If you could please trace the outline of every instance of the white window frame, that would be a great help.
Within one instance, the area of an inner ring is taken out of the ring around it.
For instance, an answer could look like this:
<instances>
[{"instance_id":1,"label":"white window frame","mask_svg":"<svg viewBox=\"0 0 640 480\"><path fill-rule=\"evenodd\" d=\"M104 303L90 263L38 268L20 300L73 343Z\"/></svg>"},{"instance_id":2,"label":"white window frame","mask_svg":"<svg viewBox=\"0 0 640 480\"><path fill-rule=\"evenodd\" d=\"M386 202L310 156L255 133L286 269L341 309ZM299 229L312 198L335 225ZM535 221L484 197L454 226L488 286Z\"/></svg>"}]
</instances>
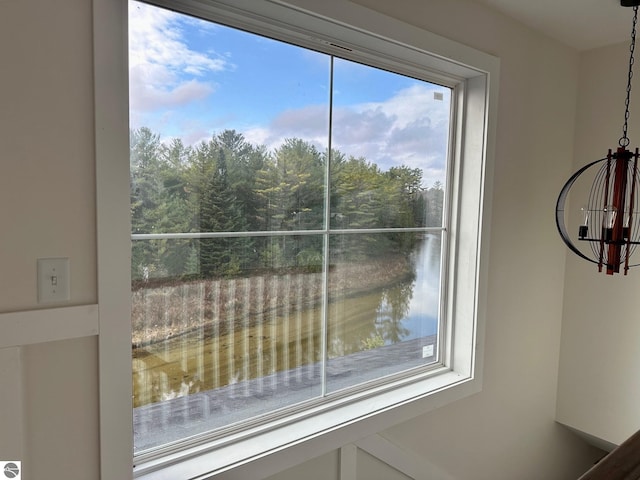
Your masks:
<instances>
[{"instance_id":1,"label":"white window frame","mask_svg":"<svg viewBox=\"0 0 640 480\"><path fill-rule=\"evenodd\" d=\"M133 466L131 383L130 264L127 0L93 0L98 262L101 472L102 480L146 479L262 478L453 401L480 391L483 354L493 151L497 110L499 59L343 0L294 0L296 8L277 0L154 0L156 4L298 44L331 53L331 43L355 50L360 59L369 57L374 65L405 73L430 71L429 80L453 87L455 111L452 139L453 185L450 201L452 212L445 299L447 316L443 365L437 369L320 404L276 420L233 432L222 438L202 438L176 448L137 457ZM347 59L343 47L334 52Z\"/></svg>"}]
</instances>

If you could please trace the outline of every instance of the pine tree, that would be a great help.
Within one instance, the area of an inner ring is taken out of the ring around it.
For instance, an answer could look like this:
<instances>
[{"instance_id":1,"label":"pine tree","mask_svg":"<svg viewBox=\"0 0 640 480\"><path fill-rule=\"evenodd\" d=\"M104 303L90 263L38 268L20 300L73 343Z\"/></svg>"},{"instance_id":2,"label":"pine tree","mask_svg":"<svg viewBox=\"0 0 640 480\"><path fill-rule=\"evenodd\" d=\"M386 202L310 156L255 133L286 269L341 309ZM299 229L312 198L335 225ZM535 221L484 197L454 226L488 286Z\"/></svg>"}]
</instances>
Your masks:
<instances>
[{"instance_id":1,"label":"pine tree","mask_svg":"<svg viewBox=\"0 0 640 480\"><path fill-rule=\"evenodd\" d=\"M132 234L157 232L158 220L158 209L162 202L162 184L159 173L161 145L159 135L153 133L150 129L144 127L137 130L130 130L130 194L131 224ZM134 241L132 248L131 273L133 278L149 278L159 267L160 262L157 242L141 241Z\"/></svg>"},{"instance_id":2,"label":"pine tree","mask_svg":"<svg viewBox=\"0 0 640 480\"><path fill-rule=\"evenodd\" d=\"M200 205L200 230L205 233L224 232L239 232L246 231L246 223L240 211L237 200L229 184L226 156L223 149L219 149L215 169L210 177ZM235 275L240 273L242 264L246 262L245 251L250 249L250 241L247 237L235 238L222 237L205 239L201 240L200 259L201 274L206 277Z\"/></svg>"}]
</instances>

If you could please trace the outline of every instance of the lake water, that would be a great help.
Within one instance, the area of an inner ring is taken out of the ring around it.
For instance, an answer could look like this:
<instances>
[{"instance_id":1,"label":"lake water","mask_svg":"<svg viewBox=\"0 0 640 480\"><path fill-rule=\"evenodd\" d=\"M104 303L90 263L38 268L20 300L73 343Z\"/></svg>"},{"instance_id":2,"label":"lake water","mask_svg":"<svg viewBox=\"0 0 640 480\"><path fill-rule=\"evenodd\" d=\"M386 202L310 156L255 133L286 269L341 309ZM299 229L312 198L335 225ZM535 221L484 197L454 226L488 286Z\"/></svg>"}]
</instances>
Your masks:
<instances>
[{"instance_id":1,"label":"lake water","mask_svg":"<svg viewBox=\"0 0 640 480\"><path fill-rule=\"evenodd\" d=\"M293 273L201 282L144 289L134 292L134 308L138 332L142 332L133 349L134 416L138 417L137 448L148 446L150 431L158 421L150 412L173 409L177 398L190 397L209 406L201 411L209 411L218 420L196 421L200 428L210 429L339 390L370 380L437 361L440 263L440 235L425 235L408 259L370 260L357 265L335 263L329 272L327 313L323 311L324 279L319 273ZM144 342L145 327L148 334L167 331L165 339ZM144 429L142 418L153 418ZM329 321L325 330L322 325L325 313ZM182 329L189 333L175 334Z\"/></svg>"}]
</instances>

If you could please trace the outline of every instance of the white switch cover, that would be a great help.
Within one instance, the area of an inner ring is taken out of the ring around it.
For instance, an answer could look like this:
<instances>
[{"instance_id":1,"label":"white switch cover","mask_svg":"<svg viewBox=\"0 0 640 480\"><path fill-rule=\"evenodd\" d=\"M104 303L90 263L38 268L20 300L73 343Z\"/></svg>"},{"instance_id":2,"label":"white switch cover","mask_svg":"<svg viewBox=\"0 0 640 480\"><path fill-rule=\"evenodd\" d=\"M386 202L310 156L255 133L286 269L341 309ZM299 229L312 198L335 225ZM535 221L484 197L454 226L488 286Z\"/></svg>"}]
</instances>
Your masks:
<instances>
[{"instance_id":1,"label":"white switch cover","mask_svg":"<svg viewBox=\"0 0 640 480\"><path fill-rule=\"evenodd\" d=\"M38 303L47 303L62 302L70 300L69 258L39 258L37 262L38 290Z\"/></svg>"}]
</instances>

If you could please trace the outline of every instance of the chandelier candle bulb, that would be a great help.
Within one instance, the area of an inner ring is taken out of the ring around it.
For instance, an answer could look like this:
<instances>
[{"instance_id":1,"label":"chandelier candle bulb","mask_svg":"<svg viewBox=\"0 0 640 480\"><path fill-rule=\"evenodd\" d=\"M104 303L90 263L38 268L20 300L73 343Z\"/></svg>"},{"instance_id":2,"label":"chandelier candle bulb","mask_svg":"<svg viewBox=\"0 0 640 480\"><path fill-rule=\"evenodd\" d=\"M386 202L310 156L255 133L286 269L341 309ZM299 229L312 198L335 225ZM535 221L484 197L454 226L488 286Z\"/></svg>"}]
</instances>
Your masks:
<instances>
[{"instance_id":1,"label":"chandelier candle bulb","mask_svg":"<svg viewBox=\"0 0 640 480\"><path fill-rule=\"evenodd\" d=\"M617 208L612 205L607 205L604 209L604 227L609 230L612 230L614 227L617 212Z\"/></svg>"},{"instance_id":2,"label":"chandelier candle bulb","mask_svg":"<svg viewBox=\"0 0 640 480\"><path fill-rule=\"evenodd\" d=\"M581 209L582 222L579 228L579 238L584 239L588 236L588 229L590 212L587 205L583 205Z\"/></svg>"},{"instance_id":3,"label":"chandelier candle bulb","mask_svg":"<svg viewBox=\"0 0 640 480\"><path fill-rule=\"evenodd\" d=\"M603 211L603 236L606 242L610 242L613 238L613 234L617 211L616 207L612 205L606 205Z\"/></svg>"},{"instance_id":4,"label":"chandelier candle bulb","mask_svg":"<svg viewBox=\"0 0 640 480\"><path fill-rule=\"evenodd\" d=\"M629 215L625 214L624 217L623 234L623 238L628 240L629 236L629 228L631 216L629 213Z\"/></svg>"}]
</instances>

